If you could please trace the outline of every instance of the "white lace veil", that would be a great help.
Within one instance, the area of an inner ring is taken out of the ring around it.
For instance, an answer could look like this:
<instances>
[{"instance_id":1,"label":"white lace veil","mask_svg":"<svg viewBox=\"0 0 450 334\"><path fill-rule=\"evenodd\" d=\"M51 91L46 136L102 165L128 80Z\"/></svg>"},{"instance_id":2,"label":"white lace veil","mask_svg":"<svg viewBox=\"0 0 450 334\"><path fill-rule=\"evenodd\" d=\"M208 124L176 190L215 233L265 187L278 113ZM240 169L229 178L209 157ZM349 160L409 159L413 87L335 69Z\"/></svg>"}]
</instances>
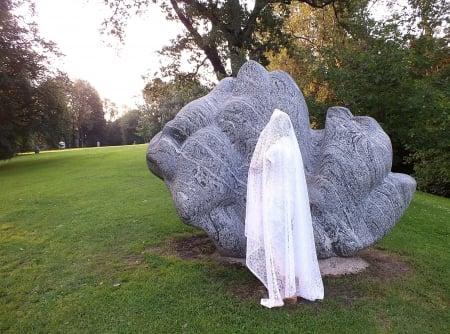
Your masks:
<instances>
[{"instance_id":1,"label":"white lace veil","mask_svg":"<svg viewBox=\"0 0 450 334\"><path fill-rule=\"evenodd\" d=\"M268 289L269 299L261 299L261 304L268 307L284 306L283 299L297 296L310 300L323 299L324 291L316 254L308 194L302 158L298 143L289 116L280 110L275 109L269 122L260 134L251 162L248 175L245 232L247 239L247 247L246 262L247 266L253 273Z\"/></svg>"}]
</instances>

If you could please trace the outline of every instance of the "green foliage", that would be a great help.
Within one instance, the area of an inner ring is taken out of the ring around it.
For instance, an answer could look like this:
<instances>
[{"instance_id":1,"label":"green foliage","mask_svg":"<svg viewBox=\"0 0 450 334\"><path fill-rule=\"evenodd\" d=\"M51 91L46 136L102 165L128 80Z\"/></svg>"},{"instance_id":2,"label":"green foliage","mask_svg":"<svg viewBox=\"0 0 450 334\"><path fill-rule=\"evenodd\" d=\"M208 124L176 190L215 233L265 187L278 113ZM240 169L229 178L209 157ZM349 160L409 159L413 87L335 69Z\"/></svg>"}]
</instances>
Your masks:
<instances>
[{"instance_id":1,"label":"green foliage","mask_svg":"<svg viewBox=\"0 0 450 334\"><path fill-rule=\"evenodd\" d=\"M448 187L450 138L448 134L450 130L450 94L449 77L450 71L448 35L435 34L433 30L439 31L438 27L445 26L446 5L438 1L415 2L410 15L393 16L385 21L375 21L370 14L370 1L340 3L335 14L329 9L322 12L310 11L310 20L306 22L300 21L305 15L305 9L296 7L287 27L298 39L294 48L288 53L274 56L274 63L293 74L307 97L316 101L311 110L313 122L321 124L327 106L342 105L348 108L356 115L367 115L376 119L391 138L394 150L394 171L414 172L419 189L449 197ZM421 30L416 27L429 27Z\"/></svg>"},{"instance_id":2,"label":"green foliage","mask_svg":"<svg viewBox=\"0 0 450 334\"><path fill-rule=\"evenodd\" d=\"M112 146L123 145L138 144L147 143L151 139L147 136L146 132L141 129L142 124L149 127L151 123L146 122L142 122L142 107L139 109L130 110L114 121L107 122L104 145Z\"/></svg>"},{"instance_id":3,"label":"green foliage","mask_svg":"<svg viewBox=\"0 0 450 334\"><path fill-rule=\"evenodd\" d=\"M54 45L42 39L38 34L33 23L26 20L23 16L16 14L15 10L19 7L33 11L33 6L26 7L28 1L19 1L1 0L0 5L0 135L0 159L10 158L20 149L21 143L27 142L41 120L42 111L36 106L35 101L37 94L37 83L44 78L47 72L45 65L46 55L55 51ZM43 53L36 52L39 48Z\"/></svg>"},{"instance_id":4,"label":"green foliage","mask_svg":"<svg viewBox=\"0 0 450 334\"><path fill-rule=\"evenodd\" d=\"M414 36L402 34L398 25L393 24L385 25L365 20L358 24L368 28L369 35L358 30L355 38L347 40L344 45L331 51L332 63L328 62L322 72L322 78L328 81L339 100L357 114L366 114L378 120L391 138L397 154L410 153L403 160L413 164L419 189L442 195L449 196L448 187L448 176L450 172L448 158L450 122L449 113L450 112L448 75L449 71L448 55L450 51L447 40L441 37L435 37L428 35Z\"/></svg>"},{"instance_id":5,"label":"green foliage","mask_svg":"<svg viewBox=\"0 0 450 334\"><path fill-rule=\"evenodd\" d=\"M40 117L39 121L34 129L35 133L42 139L35 142L40 146L46 146L52 148L57 148L60 140L68 143L70 138L71 124L71 119L70 110L68 106L69 96L72 82L66 75L62 74L56 77L50 77L40 84L37 89L36 107L40 112ZM26 149L24 146L22 150Z\"/></svg>"},{"instance_id":6,"label":"green foliage","mask_svg":"<svg viewBox=\"0 0 450 334\"><path fill-rule=\"evenodd\" d=\"M200 68L210 65L218 79L228 76L236 76L239 69L248 59L253 59L264 65L269 64L268 52L278 52L282 47L286 47L290 41L290 36L283 28L283 22L289 15L289 9L288 5L292 1L283 1L255 0L251 9L249 2L236 0L216 1L186 0L182 1L164 0L106 0L105 4L111 8L111 16L104 21L104 30L122 39L127 19L134 13L140 13L152 3L158 4L168 19L180 22L185 28L184 32L171 41L171 45L165 47L160 51L170 62L162 67L163 76L172 78L183 74L192 77L197 77ZM332 4L335 0L299 0L295 2L305 3L312 7L320 8ZM182 65L186 59L192 66L189 73L183 73Z\"/></svg>"},{"instance_id":7,"label":"green foliage","mask_svg":"<svg viewBox=\"0 0 450 334\"><path fill-rule=\"evenodd\" d=\"M122 141L121 130L122 132L120 121L120 117L118 120L112 121L107 122L105 134L105 140L104 145L109 146L115 146L122 145Z\"/></svg>"},{"instance_id":8,"label":"green foliage","mask_svg":"<svg viewBox=\"0 0 450 334\"><path fill-rule=\"evenodd\" d=\"M161 130L166 123L174 118L177 113L187 104L192 101L205 95L209 92L209 88L203 85L195 79L180 78L176 80L165 82L157 77L146 84L143 93L146 104L140 107L140 115L137 128L137 134L142 137L148 140Z\"/></svg>"},{"instance_id":9,"label":"green foliage","mask_svg":"<svg viewBox=\"0 0 450 334\"><path fill-rule=\"evenodd\" d=\"M102 139L105 123L102 107L102 103L95 89L86 82L79 81L72 83L64 73L54 73L48 69L49 57L60 55L54 44L43 39L39 35L36 25L32 20L34 13L34 4L32 0L15 1L1 0L0 7L0 159L7 159L20 152L33 150L37 146L49 148L56 148L60 140L65 141L70 147L83 146L95 146L97 141ZM17 13L27 13L22 15Z\"/></svg>"},{"instance_id":10,"label":"green foliage","mask_svg":"<svg viewBox=\"0 0 450 334\"><path fill-rule=\"evenodd\" d=\"M96 146L97 141L102 141L103 139L106 123L104 116L103 105L98 93L95 88L91 86L89 82L82 80L76 80L73 85L70 97L71 106L72 126L74 130L72 134L72 147Z\"/></svg>"},{"instance_id":11,"label":"green foliage","mask_svg":"<svg viewBox=\"0 0 450 334\"><path fill-rule=\"evenodd\" d=\"M145 142L142 137L138 136L136 132L137 130L139 119L140 114L138 110L130 110L118 120L120 124L121 129L122 143L123 144L127 145L135 143L139 143L140 144Z\"/></svg>"},{"instance_id":12,"label":"green foliage","mask_svg":"<svg viewBox=\"0 0 450 334\"><path fill-rule=\"evenodd\" d=\"M319 303L300 301L295 305L277 309L266 309L259 304L262 287L245 267L225 263L213 258L182 260L173 249L172 240L200 233L179 221L169 194L163 182L150 174L145 164L145 144L110 148L95 148L61 151L19 156L9 161L0 162L0 333L286 333L447 333L450 328L450 291L448 257L450 199L417 193L405 215L391 233L376 246L387 256L378 260L383 264L393 262L383 271L369 270L368 274L325 278L325 299Z\"/></svg>"},{"instance_id":13,"label":"green foliage","mask_svg":"<svg viewBox=\"0 0 450 334\"><path fill-rule=\"evenodd\" d=\"M443 196L450 197L450 153L448 149L450 146L446 146L444 150L440 148L434 149L432 148L419 150L412 154L409 159L414 165L414 176L418 184L418 189ZM445 137L443 141L447 140Z\"/></svg>"}]
</instances>

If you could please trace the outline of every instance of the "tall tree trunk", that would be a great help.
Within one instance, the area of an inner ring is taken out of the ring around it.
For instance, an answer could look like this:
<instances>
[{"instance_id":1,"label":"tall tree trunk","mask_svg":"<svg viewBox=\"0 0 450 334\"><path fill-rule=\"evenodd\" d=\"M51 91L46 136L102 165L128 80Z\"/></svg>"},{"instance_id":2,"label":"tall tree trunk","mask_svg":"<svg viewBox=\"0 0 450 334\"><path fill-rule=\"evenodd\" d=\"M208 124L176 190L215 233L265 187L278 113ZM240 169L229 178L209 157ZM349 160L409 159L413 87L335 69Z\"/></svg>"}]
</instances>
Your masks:
<instances>
[{"instance_id":1,"label":"tall tree trunk","mask_svg":"<svg viewBox=\"0 0 450 334\"><path fill-rule=\"evenodd\" d=\"M229 49L230 55L231 71L232 71L231 75L232 77L236 77L239 70L244 63L248 60L244 49L237 46L230 46Z\"/></svg>"}]
</instances>

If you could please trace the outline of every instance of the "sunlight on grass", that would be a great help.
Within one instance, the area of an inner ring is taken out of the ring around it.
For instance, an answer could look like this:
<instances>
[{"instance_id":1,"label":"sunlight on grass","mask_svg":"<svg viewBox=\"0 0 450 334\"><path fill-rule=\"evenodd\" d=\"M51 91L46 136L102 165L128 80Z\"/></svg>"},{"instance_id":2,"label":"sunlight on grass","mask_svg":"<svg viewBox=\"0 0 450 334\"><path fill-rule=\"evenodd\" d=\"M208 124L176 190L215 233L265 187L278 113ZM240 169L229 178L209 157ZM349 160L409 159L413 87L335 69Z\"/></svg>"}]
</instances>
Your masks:
<instances>
[{"instance_id":1,"label":"sunlight on grass","mask_svg":"<svg viewBox=\"0 0 450 334\"><path fill-rule=\"evenodd\" d=\"M182 260L171 244L200 232L179 222L169 194L163 182L149 173L145 161L146 145L57 151L21 156L0 164L0 333L277 333L449 333L450 266L449 241L450 199L417 193L408 211L391 233L376 246L398 261L399 267L385 267L392 271L366 273L361 275L325 278L325 300L319 303L300 301L295 306L269 310L259 306L258 283L245 267L225 263L210 258Z\"/></svg>"}]
</instances>

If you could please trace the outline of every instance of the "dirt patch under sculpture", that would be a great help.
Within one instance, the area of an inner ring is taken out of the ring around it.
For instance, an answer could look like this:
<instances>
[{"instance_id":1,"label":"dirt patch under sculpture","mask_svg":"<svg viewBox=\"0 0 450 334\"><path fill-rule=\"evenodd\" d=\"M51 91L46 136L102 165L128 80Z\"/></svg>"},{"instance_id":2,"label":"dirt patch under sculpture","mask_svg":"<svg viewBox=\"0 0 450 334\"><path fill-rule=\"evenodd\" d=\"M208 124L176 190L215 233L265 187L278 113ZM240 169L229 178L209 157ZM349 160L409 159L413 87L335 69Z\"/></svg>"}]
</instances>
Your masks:
<instances>
[{"instance_id":1,"label":"dirt patch under sculpture","mask_svg":"<svg viewBox=\"0 0 450 334\"><path fill-rule=\"evenodd\" d=\"M325 297L341 300L346 305L351 305L354 300L363 299L365 295L358 286L357 282L366 281L381 285L386 282L399 281L404 281L408 274L410 268L406 263L407 257L372 247L361 251L353 257L345 258L333 258L319 261L325 287ZM221 280L223 270L240 271L244 270L249 272L245 275L235 275L240 277L223 282L233 295L241 299L262 298L268 296L265 287L245 268L245 259L230 258L221 256L217 251L213 243L207 235L200 234L168 240L164 247L152 247L149 252L164 255L174 255L186 260L193 260L210 261L218 264L211 269L212 278ZM300 304L314 304L303 300L290 308Z\"/></svg>"}]
</instances>

